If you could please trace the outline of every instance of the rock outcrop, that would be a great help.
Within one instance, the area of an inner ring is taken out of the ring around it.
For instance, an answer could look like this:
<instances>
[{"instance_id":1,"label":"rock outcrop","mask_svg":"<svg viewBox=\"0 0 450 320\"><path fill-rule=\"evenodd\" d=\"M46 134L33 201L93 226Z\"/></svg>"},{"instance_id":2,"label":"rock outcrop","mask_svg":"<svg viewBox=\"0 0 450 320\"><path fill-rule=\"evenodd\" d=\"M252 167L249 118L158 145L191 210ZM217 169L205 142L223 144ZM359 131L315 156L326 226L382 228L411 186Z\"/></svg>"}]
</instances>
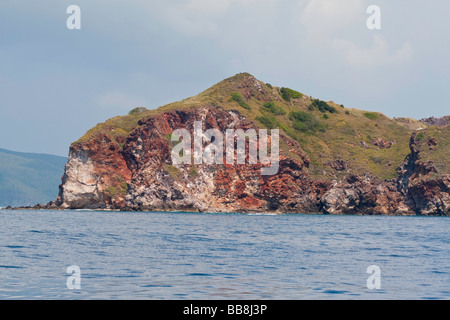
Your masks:
<instances>
[{"instance_id":1,"label":"rock outcrop","mask_svg":"<svg viewBox=\"0 0 450 320\"><path fill-rule=\"evenodd\" d=\"M445 116L443 117L438 117L440 118L432 117L431 117L419 120L421 122L427 125L441 126L442 127L446 126L450 124L450 116Z\"/></svg>"},{"instance_id":2,"label":"rock outcrop","mask_svg":"<svg viewBox=\"0 0 450 320\"><path fill-rule=\"evenodd\" d=\"M436 138L432 137L425 139L426 135L423 131L417 131L412 134L410 142L410 148L411 152L407 157L403 166L399 168L399 175L398 184L406 203L413 208L416 213L427 215L449 215L450 207L450 199L449 195L450 189L450 174L443 172L439 172L432 160L426 160L422 159L421 154L424 148L428 151L432 150L437 144ZM447 126L446 130L448 135L449 130ZM447 162L449 159L441 159Z\"/></svg>"}]
</instances>

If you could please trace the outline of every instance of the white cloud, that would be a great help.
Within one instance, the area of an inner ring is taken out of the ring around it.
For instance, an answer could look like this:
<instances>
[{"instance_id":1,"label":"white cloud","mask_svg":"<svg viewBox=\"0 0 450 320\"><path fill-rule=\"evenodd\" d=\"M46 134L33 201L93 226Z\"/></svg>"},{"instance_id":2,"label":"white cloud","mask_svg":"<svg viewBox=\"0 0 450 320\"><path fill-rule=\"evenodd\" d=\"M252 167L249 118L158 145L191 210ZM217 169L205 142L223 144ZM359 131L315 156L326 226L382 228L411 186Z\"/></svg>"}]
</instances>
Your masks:
<instances>
[{"instance_id":1,"label":"white cloud","mask_svg":"<svg viewBox=\"0 0 450 320\"><path fill-rule=\"evenodd\" d=\"M184 10L191 13L196 12L203 14L215 14L222 13L228 10L233 1L234 0L213 0L215 1L207 0L190 0L180 7L186 9Z\"/></svg>"},{"instance_id":2,"label":"white cloud","mask_svg":"<svg viewBox=\"0 0 450 320\"><path fill-rule=\"evenodd\" d=\"M388 45L384 38L379 35L374 35L371 47L367 48L359 45L351 41L338 38L333 39L332 46L335 51L341 54L349 66L350 65L356 67L372 67L391 64L404 63L410 60L413 54L413 51L409 43L404 43L401 48L391 53Z\"/></svg>"},{"instance_id":3,"label":"white cloud","mask_svg":"<svg viewBox=\"0 0 450 320\"><path fill-rule=\"evenodd\" d=\"M366 24L367 15L366 10L369 4L366 0L346 0L344 6L341 1L329 0L307 0L306 5L302 9L299 16L299 21L306 33L304 39L308 45L319 47L322 50L330 50L340 55L346 64L351 67L359 68L363 67L367 68L385 65L401 64L410 60L413 54L412 46L407 42L403 43L399 49L395 50L391 48L382 34L378 31L368 31ZM367 41L367 34L372 41Z\"/></svg>"},{"instance_id":4,"label":"white cloud","mask_svg":"<svg viewBox=\"0 0 450 320\"><path fill-rule=\"evenodd\" d=\"M133 0L146 9L152 16L170 27L181 34L192 36L213 36L219 34L219 20L234 6L250 6L255 5L260 6L267 3L272 3L280 0L207 0L163 1Z\"/></svg>"},{"instance_id":5,"label":"white cloud","mask_svg":"<svg viewBox=\"0 0 450 320\"><path fill-rule=\"evenodd\" d=\"M319 43L328 42L334 33L347 26L361 19L361 14L366 12L362 0L346 0L344 6L341 1L331 0L308 0L301 12L299 18L301 25L305 28L307 37L310 42Z\"/></svg>"}]
</instances>

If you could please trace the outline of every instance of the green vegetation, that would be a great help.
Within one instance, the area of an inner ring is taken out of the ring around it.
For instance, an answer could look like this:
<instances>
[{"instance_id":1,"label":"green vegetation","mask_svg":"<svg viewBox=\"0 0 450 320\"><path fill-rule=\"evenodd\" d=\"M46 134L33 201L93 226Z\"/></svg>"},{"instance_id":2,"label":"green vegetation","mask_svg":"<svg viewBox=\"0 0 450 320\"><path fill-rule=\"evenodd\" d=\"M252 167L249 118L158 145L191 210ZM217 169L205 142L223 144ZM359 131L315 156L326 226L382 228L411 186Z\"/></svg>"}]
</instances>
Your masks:
<instances>
[{"instance_id":1,"label":"green vegetation","mask_svg":"<svg viewBox=\"0 0 450 320\"><path fill-rule=\"evenodd\" d=\"M365 112L363 115L367 118L371 120L377 120L379 118L379 114L374 112Z\"/></svg>"},{"instance_id":2,"label":"green vegetation","mask_svg":"<svg viewBox=\"0 0 450 320\"><path fill-rule=\"evenodd\" d=\"M294 122L292 125L295 130L303 132L310 132L314 133L317 131L326 132L326 126L320 123L320 122L313 114L301 111L291 112L289 115L289 119Z\"/></svg>"},{"instance_id":3,"label":"green vegetation","mask_svg":"<svg viewBox=\"0 0 450 320\"><path fill-rule=\"evenodd\" d=\"M369 158L371 161L377 164L382 164L385 159L383 158L385 157L379 156L370 155Z\"/></svg>"},{"instance_id":4,"label":"green vegetation","mask_svg":"<svg viewBox=\"0 0 450 320\"><path fill-rule=\"evenodd\" d=\"M276 121L274 117L272 116L259 116L261 117L256 117L256 121L257 120L264 126L269 129L274 129L276 126Z\"/></svg>"},{"instance_id":5,"label":"green vegetation","mask_svg":"<svg viewBox=\"0 0 450 320\"><path fill-rule=\"evenodd\" d=\"M112 199L116 198L118 196L125 196L127 193L128 189L128 185L120 176L116 176L116 178L119 182L119 186L111 186L106 189L106 192L111 198Z\"/></svg>"},{"instance_id":6,"label":"green vegetation","mask_svg":"<svg viewBox=\"0 0 450 320\"><path fill-rule=\"evenodd\" d=\"M283 99L287 101L291 101L291 99L299 99L303 97L303 96L304 95L299 92L288 88L282 87L280 90L281 95Z\"/></svg>"},{"instance_id":7,"label":"green vegetation","mask_svg":"<svg viewBox=\"0 0 450 320\"><path fill-rule=\"evenodd\" d=\"M324 101L318 99L314 99L308 108L311 111L316 110L316 109L323 113L328 112L333 113L337 113L337 111L335 107L331 106L327 103Z\"/></svg>"},{"instance_id":8,"label":"green vegetation","mask_svg":"<svg viewBox=\"0 0 450 320\"><path fill-rule=\"evenodd\" d=\"M106 191L111 198L113 199L120 195L123 196L124 196L127 194L128 186L126 183L121 183L119 187L117 187L111 186L106 189Z\"/></svg>"},{"instance_id":9,"label":"green vegetation","mask_svg":"<svg viewBox=\"0 0 450 320\"><path fill-rule=\"evenodd\" d=\"M231 92L231 99L236 102L242 107L248 110L252 109L251 108L245 101L241 94L237 92L233 92L232 94Z\"/></svg>"},{"instance_id":10,"label":"green vegetation","mask_svg":"<svg viewBox=\"0 0 450 320\"><path fill-rule=\"evenodd\" d=\"M139 114L149 110L144 107L137 107L133 109L127 114L132 115Z\"/></svg>"},{"instance_id":11,"label":"green vegetation","mask_svg":"<svg viewBox=\"0 0 450 320\"><path fill-rule=\"evenodd\" d=\"M168 164L163 164L163 167L165 171L169 173L169 174L174 180L178 180L181 179L181 171L177 168L175 166Z\"/></svg>"},{"instance_id":12,"label":"green vegetation","mask_svg":"<svg viewBox=\"0 0 450 320\"><path fill-rule=\"evenodd\" d=\"M196 167L194 166L192 166L189 171L189 176L192 177L196 177L198 176L198 172Z\"/></svg>"},{"instance_id":13,"label":"green vegetation","mask_svg":"<svg viewBox=\"0 0 450 320\"><path fill-rule=\"evenodd\" d=\"M312 122L313 120L317 121L317 120L313 114L301 111L297 111L299 112L291 112L289 115L289 119L293 121L298 120L296 121L307 122Z\"/></svg>"},{"instance_id":14,"label":"green vegetation","mask_svg":"<svg viewBox=\"0 0 450 320\"><path fill-rule=\"evenodd\" d=\"M145 110L145 112L123 116L117 116L113 118L109 119L103 123L101 123L87 131L85 135L76 141L75 143L81 143L89 140L94 137L99 133L108 133L109 136L116 141L120 138L126 138L133 129L138 126L138 121L146 114L150 112Z\"/></svg>"},{"instance_id":15,"label":"green vegetation","mask_svg":"<svg viewBox=\"0 0 450 320\"><path fill-rule=\"evenodd\" d=\"M263 106L264 106L265 109L275 115L285 115L286 113L286 111L280 107L274 104L274 102L265 102Z\"/></svg>"},{"instance_id":16,"label":"green vegetation","mask_svg":"<svg viewBox=\"0 0 450 320\"><path fill-rule=\"evenodd\" d=\"M450 126L443 127L431 126L416 133L415 147L420 153L420 161L424 163L431 161L437 172L431 174L428 178L435 178L444 173L450 173Z\"/></svg>"},{"instance_id":17,"label":"green vegetation","mask_svg":"<svg viewBox=\"0 0 450 320\"><path fill-rule=\"evenodd\" d=\"M421 141L425 136L426 135L422 132L419 132L416 136L416 140L419 141Z\"/></svg>"}]
</instances>

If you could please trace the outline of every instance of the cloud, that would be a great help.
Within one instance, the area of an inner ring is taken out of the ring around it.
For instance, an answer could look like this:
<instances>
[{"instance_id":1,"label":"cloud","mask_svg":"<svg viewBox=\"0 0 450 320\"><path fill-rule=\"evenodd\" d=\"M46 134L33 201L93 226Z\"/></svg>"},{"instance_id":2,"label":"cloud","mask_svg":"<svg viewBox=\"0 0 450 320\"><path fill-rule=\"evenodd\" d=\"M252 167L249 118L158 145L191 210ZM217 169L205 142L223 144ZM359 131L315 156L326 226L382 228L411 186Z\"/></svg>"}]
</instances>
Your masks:
<instances>
[{"instance_id":1,"label":"cloud","mask_svg":"<svg viewBox=\"0 0 450 320\"><path fill-rule=\"evenodd\" d=\"M391 48L382 33L377 31L368 30L366 26L366 20L369 16L366 11L368 4L366 0L347 0L343 6L341 2L333 0L307 0L299 15L299 21L305 31L305 37L304 41L309 45L318 47L324 50L330 50L338 54L349 67L360 68L371 68L383 65L388 65L401 64L410 61L413 55L413 48L408 42L404 42L397 50ZM371 38L371 42L366 40Z\"/></svg>"},{"instance_id":2,"label":"cloud","mask_svg":"<svg viewBox=\"0 0 450 320\"><path fill-rule=\"evenodd\" d=\"M147 105L144 100L127 94L122 92L109 92L98 96L95 100L95 104L103 108L112 108L117 109L130 110L136 107L145 106Z\"/></svg>"},{"instance_id":3,"label":"cloud","mask_svg":"<svg viewBox=\"0 0 450 320\"><path fill-rule=\"evenodd\" d=\"M346 0L344 6L341 1L331 0L308 0L301 11L299 17L300 24L305 28L307 37L310 42L319 43L328 42L331 37L339 30L361 19L361 13L365 13L364 5L362 0Z\"/></svg>"},{"instance_id":4,"label":"cloud","mask_svg":"<svg viewBox=\"0 0 450 320\"><path fill-rule=\"evenodd\" d=\"M413 50L409 43L404 43L401 48L391 53L388 45L384 38L379 35L374 35L371 47L367 48L359 45L351 41L338 38L333 39L332 46L335 51L341 54L347 63L349 65L357 67L373 67L382 65L386 65L404 63L410 60L413 54Z\"/></svg>"},{"instance_id":5,"label":"cloud","mask_svg":"<svg viewBox=\"0 0 450 320\"><path fill-rule=\"evenodd\" d=\"M189 0L184 5L180 5L180 7L191 13L193 12L197 12L201 14L217 14L225 12L229 9L230 5L235 1L231 0L217 0L213 1L209 0Z\"/></svg>"},{"instance_id":6,"label":"cloud","mask_svg":"<svg viewBox=\"0 0 450 320\"><path fill-rule=\"evenodd\" d=\"M266 3L272 3L280 0L190 0L162 1L134 0L138 5L146 9L152 16L181 34L189 36L214 36L220 33L220 19L226 15L234 6L241 7L260 6Z\"/></svg>"}]
</instances>

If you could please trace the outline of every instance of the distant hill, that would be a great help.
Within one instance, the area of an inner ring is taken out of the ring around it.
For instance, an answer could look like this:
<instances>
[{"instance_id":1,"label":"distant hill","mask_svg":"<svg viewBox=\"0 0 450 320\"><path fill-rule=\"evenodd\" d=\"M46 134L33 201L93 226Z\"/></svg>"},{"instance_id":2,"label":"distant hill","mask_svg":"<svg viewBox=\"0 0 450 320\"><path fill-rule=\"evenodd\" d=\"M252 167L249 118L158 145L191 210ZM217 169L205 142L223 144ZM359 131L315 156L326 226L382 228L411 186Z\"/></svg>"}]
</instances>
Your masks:
<instances>
[{"instance_id":1,"label":"distant hill","mask_svg":"<svg viewBox=\"0 0 450 320\"><path fill-rule=\"evenodd\" d=\"M68 158L52 155L16 152L3 149L0 148L0 207L13 206L21 206L34 205L38 203L45 204L55 199L58 193L58 187L61 182L61 177L64 172L64 166Z\"/></svg>"}]
</instances>

